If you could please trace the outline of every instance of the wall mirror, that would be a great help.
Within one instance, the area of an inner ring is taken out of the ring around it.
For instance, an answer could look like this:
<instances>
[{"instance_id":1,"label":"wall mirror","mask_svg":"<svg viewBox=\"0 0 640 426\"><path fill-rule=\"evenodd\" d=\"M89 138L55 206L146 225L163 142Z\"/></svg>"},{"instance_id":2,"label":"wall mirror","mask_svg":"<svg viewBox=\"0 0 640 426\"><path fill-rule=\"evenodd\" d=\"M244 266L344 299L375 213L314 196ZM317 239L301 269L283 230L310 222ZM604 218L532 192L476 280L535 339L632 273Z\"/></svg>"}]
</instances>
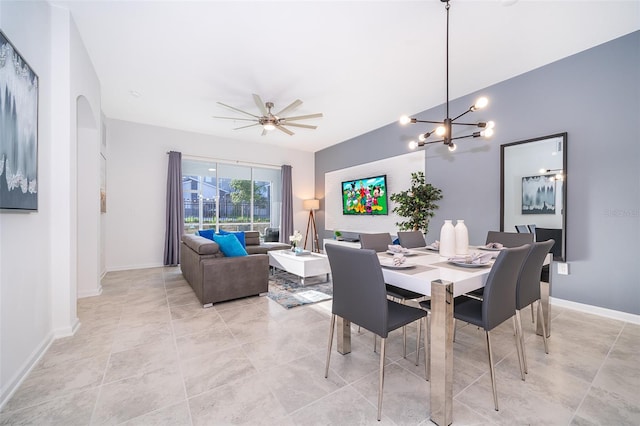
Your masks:
<instances>
[{"instance_id":1,"label":"wall mirror","mask_svg":"<svg viewBox=\"0 0 640 426\"><path fill-rule=\"evenodd\" d=\"M555 261L566 261L566 212L567 190L567 132L500 145L501 146L501 210L500 229L505 232L532 232L536 235L535 240L541 241L553 238L556 242L552 250Z\"/></svg>"}]
</instances>

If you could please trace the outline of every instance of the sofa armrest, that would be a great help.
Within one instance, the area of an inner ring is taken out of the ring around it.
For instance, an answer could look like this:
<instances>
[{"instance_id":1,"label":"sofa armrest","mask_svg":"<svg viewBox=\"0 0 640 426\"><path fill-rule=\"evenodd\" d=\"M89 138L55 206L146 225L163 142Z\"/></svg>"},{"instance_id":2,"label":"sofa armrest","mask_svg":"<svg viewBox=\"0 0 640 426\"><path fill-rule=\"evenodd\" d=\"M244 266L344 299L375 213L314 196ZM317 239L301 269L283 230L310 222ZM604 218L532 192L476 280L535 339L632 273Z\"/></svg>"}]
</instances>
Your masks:
<instances>
[{"instance_id":1,"label":"sofa armrest","mask_svg":"<svg viewBox=\"0 0 640 426\"><path fill-rule=\"evenodd\" d=\"M205 304L212 303L260 294L268 292L268 280L269 276L268 257L265 253L248 256L203 259L200 264L203 284L201 303Z\"/></svg>"}]
</instances>

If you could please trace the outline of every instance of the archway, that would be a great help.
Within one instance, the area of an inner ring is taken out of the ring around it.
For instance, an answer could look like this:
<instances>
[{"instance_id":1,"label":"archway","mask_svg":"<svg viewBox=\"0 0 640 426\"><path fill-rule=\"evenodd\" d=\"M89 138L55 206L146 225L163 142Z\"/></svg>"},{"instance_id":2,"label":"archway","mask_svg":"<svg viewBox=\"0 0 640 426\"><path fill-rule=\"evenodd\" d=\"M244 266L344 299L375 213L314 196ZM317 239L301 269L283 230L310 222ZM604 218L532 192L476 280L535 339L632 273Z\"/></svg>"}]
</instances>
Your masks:
<instances>
[{"instance_id":1,"label":"archway","mask_svg":"<svg viewBox=\"0 0 640 426\"><path fill-rule=\"evenodd\" d=\"M87 99L83 96L79 96L76 101L77 111L76 129L77 145L77 178L76 183L77 205L77 238L77 267L77 299L101 294L100 276L101 238L100 187L101 168L100 132L91 107Z\"/></svg>"}]
</instances>

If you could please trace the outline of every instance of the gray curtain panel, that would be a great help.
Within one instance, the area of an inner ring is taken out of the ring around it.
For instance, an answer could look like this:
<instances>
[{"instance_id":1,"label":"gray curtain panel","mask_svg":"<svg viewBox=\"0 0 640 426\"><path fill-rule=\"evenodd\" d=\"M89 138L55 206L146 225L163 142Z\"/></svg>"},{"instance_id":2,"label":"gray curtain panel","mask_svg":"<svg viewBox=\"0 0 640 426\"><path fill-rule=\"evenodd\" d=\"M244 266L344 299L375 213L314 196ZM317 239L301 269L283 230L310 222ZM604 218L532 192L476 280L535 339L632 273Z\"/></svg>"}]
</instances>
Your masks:
<instances>
[{"instance_id":1,"label":"gray curtain panel","mask_svg":"<svg viewBox=\"0 0 640 426\"><path fill-rule=\"evenodd\" d=\"M167 185L166 208L166 227L165 236L164 265L169 266L174 266L179 264L179 256L181 237L184 231L184 222L182 180L181 157L181 153L172 151L169 154Z\"/></svg>"},{"instance_id":2,"label":"gray curtain panel","mask_svg":"<svg viewBox=\"0 0 640 426\"><path fill-rule=\"evenodd\" d=\"M292 167L289 165L284 165L281 167L282 187L282 205L281 220L279 241L285 243L289 244L289 236L293 234L294 230L293 219L293 202L292 179Z\"/></svg>"}]
</instances>

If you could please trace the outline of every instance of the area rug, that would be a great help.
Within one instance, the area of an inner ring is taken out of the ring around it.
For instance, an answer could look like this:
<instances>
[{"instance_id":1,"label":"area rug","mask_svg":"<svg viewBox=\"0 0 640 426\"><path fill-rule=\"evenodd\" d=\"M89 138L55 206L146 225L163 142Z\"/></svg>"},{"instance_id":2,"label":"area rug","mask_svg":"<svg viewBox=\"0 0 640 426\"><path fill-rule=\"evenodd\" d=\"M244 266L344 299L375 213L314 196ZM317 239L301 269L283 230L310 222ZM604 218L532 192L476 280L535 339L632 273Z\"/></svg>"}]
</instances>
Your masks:
<instances>
[{"instance_id":1,"label":"area rug","mask_svg":"<svg viewBox=\"0 0 640 426\"><path fill-rule=\"evenodd\" d=\"M320 282L326 279L325 274L318 277L305 278L305 286L300 284L300 278L292 274L284 272L279 272L274 276L270 276L268 297L287 309L332 299L332 282Z\"/></svg>"}]
</instances>

